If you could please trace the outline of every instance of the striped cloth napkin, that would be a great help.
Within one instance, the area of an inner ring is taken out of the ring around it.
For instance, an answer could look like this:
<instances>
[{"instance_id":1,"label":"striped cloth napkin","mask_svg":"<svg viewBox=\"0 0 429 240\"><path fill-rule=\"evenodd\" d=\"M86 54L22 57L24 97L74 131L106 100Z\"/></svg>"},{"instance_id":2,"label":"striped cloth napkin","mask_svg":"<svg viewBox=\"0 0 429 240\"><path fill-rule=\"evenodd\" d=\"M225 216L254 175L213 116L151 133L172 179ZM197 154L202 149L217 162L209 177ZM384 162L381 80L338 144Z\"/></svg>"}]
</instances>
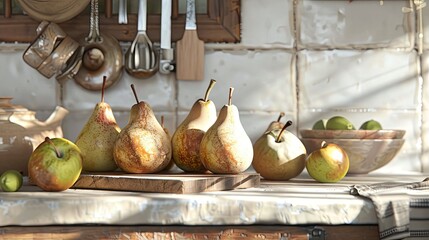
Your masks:
<instances>
[{"instance_id":1,"label":"striped cloth napkin","mask_svg":"<svg viewBox=\"0 0 429 240\"><path fill-rule=\"evenodd\" d=\"M384 240L399 239L429 239L429 177L421 182L406 183L402 182L394 182L378 183L366 185L354 185L351 189L351 194L365 197L369 199L373 202L378 220L380 239Z\"/></svg>"}]
</instances>

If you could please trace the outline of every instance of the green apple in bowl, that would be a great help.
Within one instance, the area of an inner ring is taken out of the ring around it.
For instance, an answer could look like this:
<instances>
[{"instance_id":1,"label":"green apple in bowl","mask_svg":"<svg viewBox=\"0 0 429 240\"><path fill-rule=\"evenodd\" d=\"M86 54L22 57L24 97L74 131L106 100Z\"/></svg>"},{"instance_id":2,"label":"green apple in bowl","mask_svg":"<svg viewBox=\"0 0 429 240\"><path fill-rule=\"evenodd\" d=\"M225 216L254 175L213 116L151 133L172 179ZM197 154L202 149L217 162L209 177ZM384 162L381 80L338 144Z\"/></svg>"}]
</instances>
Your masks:
<instances>
[{"instance_id":1,"label":"green apple in bowl","mask_svg":"<svg viewBox=\"0 0 429 240\"><path fill-rule=\"evenodd\" d=\"M309 154L306 160L306 167L307 171L312 178L319 182L326 183L334 183L339 181L344 178L348 171L350 163L348 156L345 150L338 145L334 143L327 143L323 141L320 149L315 150Z\"/></svg>"},{"instance_id":2,"label":"green apple in bowl","mask_svg":"<svg viewBox=\"0 0 429 240\"><path fill-rule=\"evenodd\" d=\"M46 137L44 142L38 145L31 155L28 164L29 179L39 187L46 191L63 191L72 187L79 177L82 170L82 155L80 149L72 142L64 138L52 138Z\"/></svg>"},{"instance_id":3,"label":"green apple in bowl","mask_svg":"<svg viewBox=\"0 0 429 240\"><path fill-rule=\"evenodd\" d=\"M353 125L351 121L350 121L346 118L342 116L334 116L327 120L326 125L326 130L355 130L355 126Z\"/></svg>"},{"instance_id":4,"label":"green apple in bowl","mask_svg":"<svg viewBox=\"0 0 429 240\"><path fill-rule=\"evenodd\" d=\"M312 129L315 130L326 130L326 124L328 120L329 119L321 119L317 121L313 124Z\"/></svg>"},{"instance_id":5,"label":"green apple in bowl","mask_svg":"<svg viewBox=\"0 0 429 240\"><path fill-rule=\"evenodd\" d=\"M381 130L383 129L381 123L373 119L366 121L361 125L359 129L362 130Z\"/></svg>"}]
</instances>

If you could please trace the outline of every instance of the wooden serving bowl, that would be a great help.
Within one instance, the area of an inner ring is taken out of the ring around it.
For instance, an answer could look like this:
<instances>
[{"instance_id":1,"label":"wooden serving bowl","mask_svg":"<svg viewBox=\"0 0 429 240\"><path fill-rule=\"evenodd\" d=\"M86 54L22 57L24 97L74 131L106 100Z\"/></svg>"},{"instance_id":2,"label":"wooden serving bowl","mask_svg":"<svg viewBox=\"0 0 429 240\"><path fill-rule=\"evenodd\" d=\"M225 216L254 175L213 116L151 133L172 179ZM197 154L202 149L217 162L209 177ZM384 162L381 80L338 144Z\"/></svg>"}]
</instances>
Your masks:
<instances>
[{"instance_id":1,"label":"wooden serving bowl","mask_svg":"<svg viewBox=\"0 0 429 240\"><path fill-rule=\"evenodd\" d=\"M406 132L405 130L386 129L382 130L321 130L303 129L299 131L302 138L328 139L402 139Z\"/></svg>"},{"instance_id":2,"label":"wooden serving bowl","mask_svg":"<svg viewBox=\"0 0 429 240\"><path fill-rule=\"evenodd\" d=\"M357 174L365 174L378 169L388 164L396 155L402 147L406 139L337 139L333 138L329 139L313 138L301 138L301 139L309 154L321 147L323 141L330 143L335 143L344 149L349 157L350 165L348 173Z\"/></svg>"}]
</instances>

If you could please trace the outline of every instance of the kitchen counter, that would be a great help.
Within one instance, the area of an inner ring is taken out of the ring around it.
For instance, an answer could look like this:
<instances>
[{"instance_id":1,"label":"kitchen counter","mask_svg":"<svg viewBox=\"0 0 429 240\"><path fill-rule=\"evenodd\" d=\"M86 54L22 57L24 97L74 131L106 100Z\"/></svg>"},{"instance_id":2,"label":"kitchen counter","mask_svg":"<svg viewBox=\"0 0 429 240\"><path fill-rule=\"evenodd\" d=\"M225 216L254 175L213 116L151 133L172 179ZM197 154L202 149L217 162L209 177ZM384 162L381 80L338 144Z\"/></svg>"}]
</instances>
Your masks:
<instances>
[{"instance_id":1,"label":"kitchen counter","mask_svg":"<svg viewBox=\"0 0 429 240\"><path fill-rule=\"evenodd\" d=\"M83 189L71 189L61 192L44 192L35 186L25 184L19 192L11 193L0 192L0 225L4 235L8 230L17 233L16 225L21 227L28 226L98 226L102 225L117 226L239 226L257 225L262 226L307 226L311 225L334 226L372 226L372 230L376 230L378 222L373 202L365 197L350 194L352 186L358 184L367 184L393 181L406 183L422 181L426 177L420 174L400 175L371 174L365 175L348 175L341 182L333 184L324 184L315 182L304 172L298 177L289 181L261 181L260 187L225 191L208 192L189 194L176 194L133 192ZM425 196L429 198L427 191Z\"/></svg>"}]
</instances>

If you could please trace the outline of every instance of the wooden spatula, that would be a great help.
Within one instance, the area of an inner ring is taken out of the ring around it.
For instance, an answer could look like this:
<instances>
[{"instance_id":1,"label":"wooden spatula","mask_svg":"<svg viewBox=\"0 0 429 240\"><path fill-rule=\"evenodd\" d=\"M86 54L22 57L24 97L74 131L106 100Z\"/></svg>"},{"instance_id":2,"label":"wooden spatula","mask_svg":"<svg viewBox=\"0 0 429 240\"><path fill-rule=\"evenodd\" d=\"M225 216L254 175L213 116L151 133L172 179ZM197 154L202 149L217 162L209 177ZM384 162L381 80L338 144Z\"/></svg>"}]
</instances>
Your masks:
<instances>
[{"instance_id":1,"label":"wooden spatula","mask_svg":"<svg viewBox=\"0 0 429 240\"><path fill-rule=\"evenodd\" d=\"M186 20L185 31L183 36L181 40L177 41L176 46L176 78L179 80L203 80L204 76L204 42L198 38L196 22L195 11L195 0L187 0L187 7Z\"/></svg>"}]
</instances>

